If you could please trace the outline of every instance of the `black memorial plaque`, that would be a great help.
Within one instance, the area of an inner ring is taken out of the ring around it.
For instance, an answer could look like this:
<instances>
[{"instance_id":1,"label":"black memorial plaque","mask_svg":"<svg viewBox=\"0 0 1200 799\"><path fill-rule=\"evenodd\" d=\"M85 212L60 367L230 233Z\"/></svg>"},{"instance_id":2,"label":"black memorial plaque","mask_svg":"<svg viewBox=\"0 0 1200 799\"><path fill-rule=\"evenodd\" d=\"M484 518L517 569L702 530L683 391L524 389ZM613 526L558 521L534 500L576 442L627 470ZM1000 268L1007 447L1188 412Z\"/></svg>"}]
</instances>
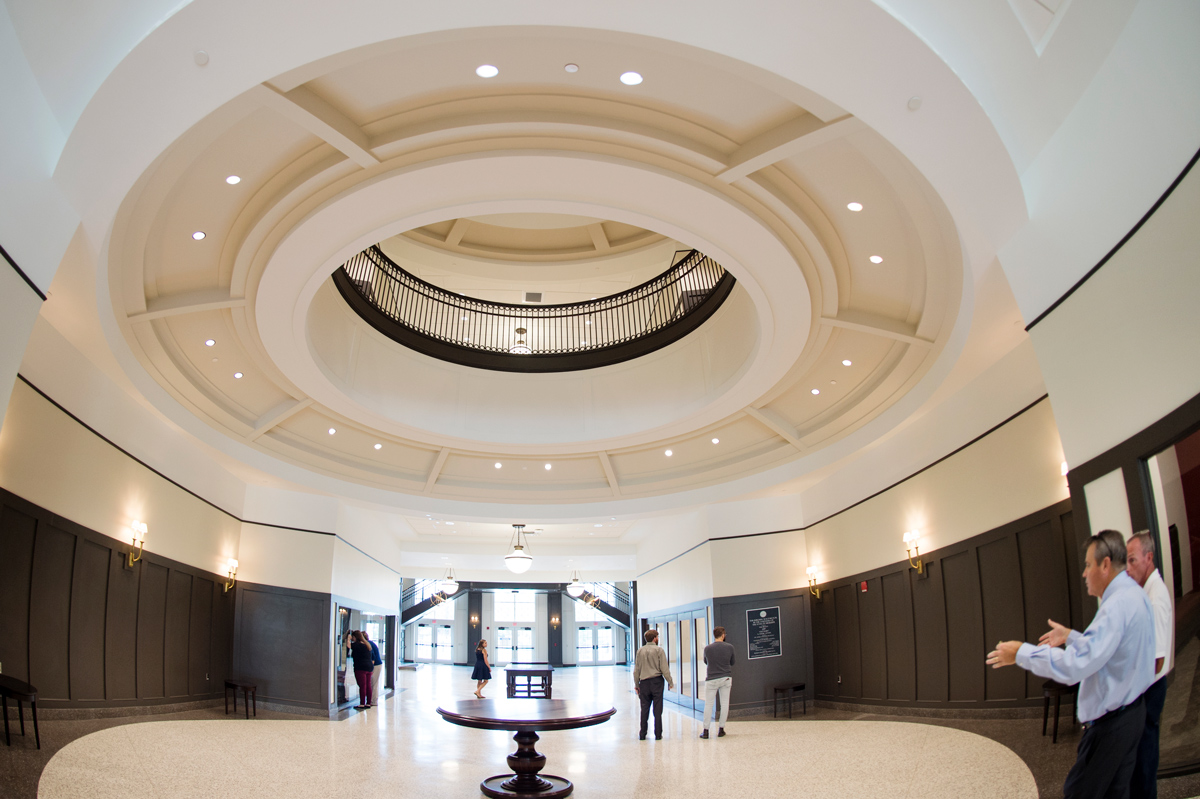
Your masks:
<instances>
[{"instance_id":1,"label":"black memorial plaque","mask_svg":"<svg viewBox=\"0 0 1200 799\"><path fill-rule=\"evenodd\" d=\"M781 656L782 650L779 606L770 608L752 609L747 611L747 627L748 659L754 659Z\"/></svg>"}]
</instances>

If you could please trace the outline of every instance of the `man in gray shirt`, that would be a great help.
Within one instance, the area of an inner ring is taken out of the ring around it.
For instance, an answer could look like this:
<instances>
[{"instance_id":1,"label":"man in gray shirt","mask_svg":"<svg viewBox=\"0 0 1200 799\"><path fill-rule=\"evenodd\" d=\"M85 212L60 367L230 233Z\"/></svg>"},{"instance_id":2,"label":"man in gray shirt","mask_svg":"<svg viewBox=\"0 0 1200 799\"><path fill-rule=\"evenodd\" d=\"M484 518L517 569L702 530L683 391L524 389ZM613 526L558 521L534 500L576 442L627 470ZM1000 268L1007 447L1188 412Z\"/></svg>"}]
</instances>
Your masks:
<instances>
[{"instance_id":1,"label":"man in gray shirt","mask_svg":"<svg viewBox=\"0 0 1200 799\"><path fill-rule=\"evenodd\" d=\"M705 647L703 655L707 670L705 690L704 729L699 738L708 739L709 735L710 722L713 716L714 701L719 694L721 705L717 737L726 736L725 725L728 714L732 678L731 673L735 658L734 646L725 642L725 628L719 626L712 629L715 641Z\"/></svg>"},{"instance_id":2,"label":"man in gray shirt","mask_svg":"<svg viewBox=\"0 0 1200 799\"><path fill-rule=\"evenodd\" d=\"M635 656L634 677L635 692L639 695L641 705L640 728L640 740L646 740L649 713L652 705L654 711L655 739L662 739L662 718L664 682L673 689L673 685L666 653L657 643L658 633L656 629L649 629L644 634L645 645L638 650Z\"/></svg>"}]
</instances>

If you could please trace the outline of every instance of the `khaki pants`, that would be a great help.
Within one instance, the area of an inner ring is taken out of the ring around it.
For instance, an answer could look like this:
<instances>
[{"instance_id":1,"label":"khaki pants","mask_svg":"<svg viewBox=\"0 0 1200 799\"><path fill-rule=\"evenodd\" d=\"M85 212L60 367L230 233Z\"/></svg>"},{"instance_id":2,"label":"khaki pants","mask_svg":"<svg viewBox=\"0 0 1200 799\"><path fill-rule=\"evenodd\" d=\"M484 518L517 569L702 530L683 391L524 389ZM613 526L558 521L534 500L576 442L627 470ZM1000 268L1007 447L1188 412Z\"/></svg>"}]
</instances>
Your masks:
<instances>
[{"instance_id":1,"label":"khaki pants","mask_svg":"<svg viewBox=\"0 0 1200 799\"><path fill-rule=\"evenodd\" d=\"M383 669L382 665L376 665L373 670L371 684L371 691L369 704L373 706L377 704L381 688L380 681Z\"/></svg>"}]
</instances>

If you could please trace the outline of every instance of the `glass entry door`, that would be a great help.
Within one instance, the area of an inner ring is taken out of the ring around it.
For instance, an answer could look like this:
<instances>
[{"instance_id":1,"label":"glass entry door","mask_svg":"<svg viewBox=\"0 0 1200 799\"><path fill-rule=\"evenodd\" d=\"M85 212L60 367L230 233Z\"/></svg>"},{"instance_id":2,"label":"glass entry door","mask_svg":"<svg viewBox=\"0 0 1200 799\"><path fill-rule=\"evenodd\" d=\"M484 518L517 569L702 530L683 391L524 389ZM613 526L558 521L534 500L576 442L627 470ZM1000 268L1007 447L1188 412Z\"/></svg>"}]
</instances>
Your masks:
<instances>
[{"instance_id":1,"label":"glass entry door","mask_svg":"<svg viewBox=\"0 0 1200 799\"><path fill-rule=\"evenodd\" d=\"M532 627L510 627L497 627L497 636L495 658L497 664L518 663L529 663L534 662L534 635Z\"/></svg>"},{"instance_id":2,"label":"glass entry door","mask_svg":"<svg viewBox=\"0 0 1200 799\"><path fill-rule=\"evenodd\" d=\"M702 660L703 648L708 644L709 608L702 608L697 610L651 619L649 624L660 632L659 643L665 650L675 686L673 690L668 689L664 695L667 700L690 709L703 709L703 684L705 673Z\"/></svg>"},{"instance_id":3,"label":"glass entry door","mask_svg":"<svg viewBox=\"0 0 1200 799\"><path fill-rule=\"evenodd\" d=\"M451 625L417 624L416 650L415 659L419 661L425 661L448 662L452 661L453 638Z\"/></svg>"},{"instance_id":4,"label":"glass entry door","mask_svg":"<svg viewBox=\"0 0 1200 799\"><path fill-rule=\"evenodd\" d=\"M576 644L577 665L611 665L614 661L615 646L614 631L611 626L595 627L587 627L579 626L577 630Z\"/></svg>"}]
</instances>

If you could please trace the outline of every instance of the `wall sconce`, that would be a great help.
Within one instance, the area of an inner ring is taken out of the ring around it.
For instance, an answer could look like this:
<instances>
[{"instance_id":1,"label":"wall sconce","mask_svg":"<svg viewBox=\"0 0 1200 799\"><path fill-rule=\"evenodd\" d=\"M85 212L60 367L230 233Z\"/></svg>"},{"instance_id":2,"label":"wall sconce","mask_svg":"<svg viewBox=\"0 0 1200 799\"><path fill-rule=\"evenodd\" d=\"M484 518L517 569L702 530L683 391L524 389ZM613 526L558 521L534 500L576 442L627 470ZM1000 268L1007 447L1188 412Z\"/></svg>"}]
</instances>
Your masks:
<instances>
[{"instance_id":1,"label":"wall sconce","mask_svg":"<svg viewBox=\"0 0 1200 799\"><path fill-rule=\"evenodd\" d=\"M135 520L130 524L132 541L132 547L128 555L127 564L127 568L132 568L134 563L141 559L144 549L144 542L147 531L147 525L143 522Z\"/></svg>"},{"instance_id":2,"label":"wall sconce","mask_svg":"<svg viewBox=\"0 0 1200 799\"><path fill-rule=\"evenodd\" d=\"M557 628L560 623L560 618L556 615L551 615L550 622L553 628L557 629Z\"/></svg>"},{"instance_id":3,"label":"wall sconce","mask_svg":"<svg viewBox=\"0 0 1200 799\"><path fill-rule=\"evenodd\" d=\"M236 581L236 575L239 563L237 559L229 558L227 562L228 572L228 578L224 585L225 592L228 592L234 585Z\"/></svg>"},{"instance_id":4,"label":"wall sconce","mask_svg":"<svg viewBox=\"0 0 1200 799\"><path fill-rule=\"evenodd\" d=\"M470 622L473 627L477 627L479 623L479 616L476 614L472 614L470 617Z\"/></svg>"},{"instance_id":5,"label":"wall sconce","mask_svg":"<svg viewBox=\"0 0 1200 799\"><path fill-rule=\"evenodd\" d=\"M817 570L815 566L808 566L806 571L810 593L819 600L822 591L816 587L817 579Z\"/></svg>"},{"instance_id":6,"label":"wall sconce","mask_svg":"<svg viewBox=\"0 0 1200 799\"><path fill-rule=\"evenodd\" d=\"M924 574L925 572L923 561L919 558L919 545L920 531L915 529L905 533L903 538L905 543L907 556L910 567L914 569L920 574ZM916 563L912 562L914 553L917 557Z\"/></svg>"}]
</instances>

